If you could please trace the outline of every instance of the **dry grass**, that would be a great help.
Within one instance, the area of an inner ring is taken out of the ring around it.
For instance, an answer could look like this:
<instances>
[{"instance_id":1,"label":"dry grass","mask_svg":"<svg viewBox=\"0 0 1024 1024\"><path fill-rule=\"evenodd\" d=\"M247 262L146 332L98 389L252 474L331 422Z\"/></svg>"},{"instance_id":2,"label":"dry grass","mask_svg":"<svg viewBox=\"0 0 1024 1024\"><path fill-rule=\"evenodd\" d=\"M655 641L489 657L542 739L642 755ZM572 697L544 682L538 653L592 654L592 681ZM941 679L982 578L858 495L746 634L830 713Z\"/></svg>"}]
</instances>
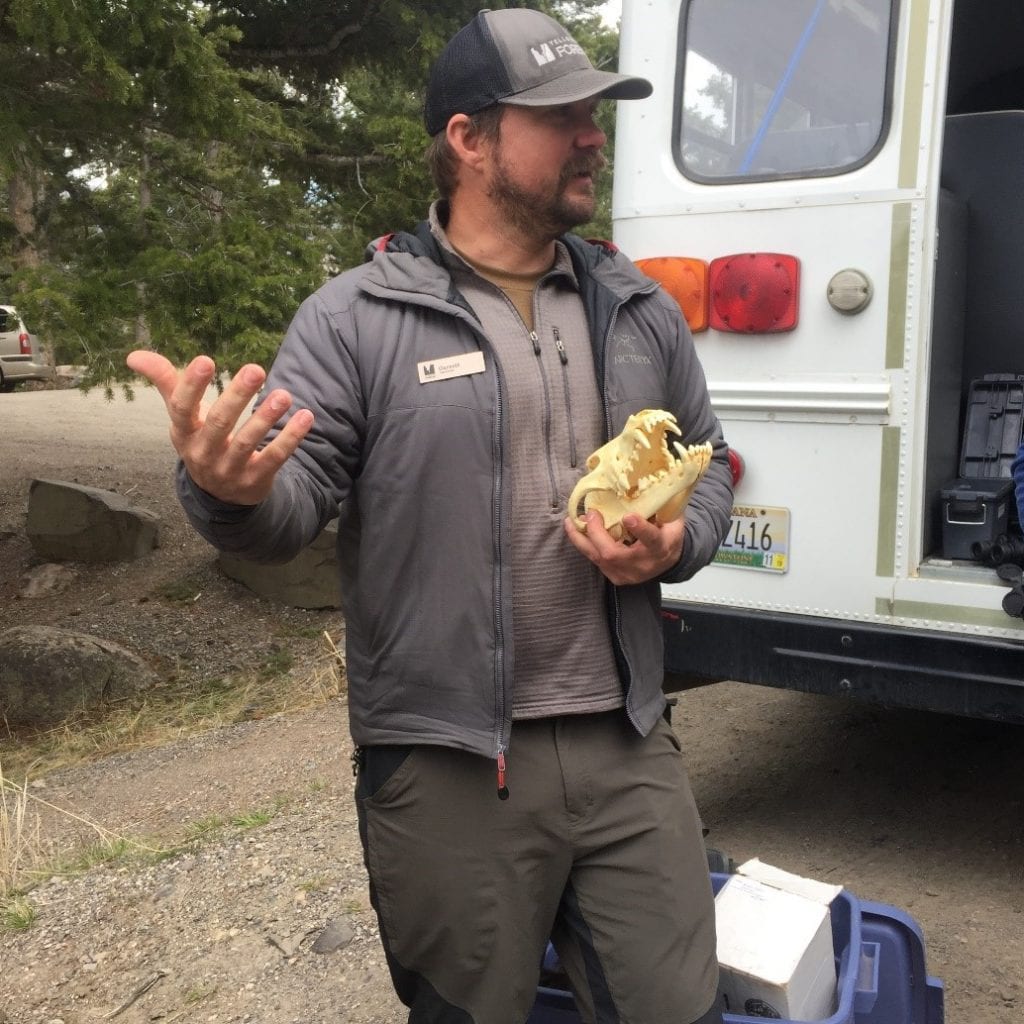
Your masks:
<instances>
[{"instance_id":1,"label":"dry grass","mask_svg":"<svg viewBox=\"0 0 1024 1024\"><path fill-rule=\"evenodd\" d=\"M30 898L31 890L40 882L50 877L79 875L97 866L159 860L213 838L229 827L241 831L263 827L289 802L281 797L270 807L256 808L227 817L211 817L192 823L186 831L185 841L169 845L126 837L66 808L57 806L33 793L28 782L18 784L5 777L0 763L0 934L30 929L36 920L36 909ZM94 833L93 842L83 844L79 841L65 850L45 838L42 826L42 811L68 819ZM0 1014L0 1024L6 1019Z\"/></svg>"},{"instance_id":2,"label":"dry grass","mask_svg":"<svg viewBox=\"0 0 1024 1024\"><path fill-rule=\"evenodd\" d=\"M100 759L118 753L162 746L182 737L242 721L317 706L343 693L346 682L344 657L328 633L323 632L323 651L309 670L293 673L291 655L271 658L250 672L200 686L170 683L146 695L141 704L108 708L104 713L67 720L58 727L31 735L5 736L0 744L0 932L28 929L36 914L27 894L38 881L51 875L78 873L96 865L138 857L164 857L169 850L116 834L66 808L57 807L33 792L30 779L63 767ZM95 833L95 842L70 852L58 850L43 831L43 813L68 817ZM248 828L263 824L274 813L264 810L253 811L225 824Z\"/></svg>"},{"instance_id":3,"label":"dry grass","mask_svg":"<svg viewBox=\"0 0 1024 1024\"><path fill-rule=\"evenodd\" d=\"M161 849L117 834L68 809L59 807L32 793L28 781L17 783L6 777L0 762L0 926L17 929L31 924L31 907L24 895L39 880L53 874L69 874L86 870L94 865L138 854L157 856L163 853ZM84 826L95 834L95 842L77 850L73 856L61 855L42 830L42 811L53 812Z\"/></svg>"},{"instance_id":4,"label":"dry grass","mask_svg":"<svg viewBox=\"0 0 1024 1024\"><path fill-rule=\"evenodd\" d=\"M27 783L16 784L6 779L0 763L0 906L11 897L27 868L37 862L42 845L39 816L29 811L29 796Z\"/></svg>"},{"instance_id":5,"label":"dry grass","mask_svg":"<svg viewBox=\"0 0 1024 1024\"><path fill-rule=\"evenodd\" d=\"M37 777L59 769L125 752L162 746L183 737L243 721L319 706L344 692L346 681L343 654L325 630L322 651L310 669L294 672L290 655L282 650L251 671L200 684L171 681L147 693L138 701L105 708L101 713L77 715L50 729L0 738L0 756L5 764L9 785L20 789L30 774Z\"/></svg>"}]
</instances>

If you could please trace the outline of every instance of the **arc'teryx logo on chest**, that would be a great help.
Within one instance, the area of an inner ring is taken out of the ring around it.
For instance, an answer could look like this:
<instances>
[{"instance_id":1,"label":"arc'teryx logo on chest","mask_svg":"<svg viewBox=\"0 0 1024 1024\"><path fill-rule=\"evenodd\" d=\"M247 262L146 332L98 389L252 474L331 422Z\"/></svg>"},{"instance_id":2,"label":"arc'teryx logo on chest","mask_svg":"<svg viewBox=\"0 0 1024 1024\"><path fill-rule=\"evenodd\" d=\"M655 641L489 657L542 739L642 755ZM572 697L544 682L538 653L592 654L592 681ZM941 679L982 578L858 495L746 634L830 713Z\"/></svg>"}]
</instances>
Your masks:
<instances>
[{"instance_id":1,"label":"arc'teryx logo on chest","mask_svg":"<svg viewBox=\"0 0 1024 1024\"><path fill-rule=\"evenodd\" d=\"M531 47L530 51L536 63L540 66L547 64L561 57L583 54L583 49L570 36L564 36L541 44L536 47Z\"/></svg>"},{"instance_id":2,"label":"arc'teryx logo on chest","mask_svg":"<svg viewBox=\"0 0 1024 1024\"><path fill-rule=\"evenodd\" d=\"M637 365L650 366L653 362L653 357L637 350L638 342L635 336L627 332L619 332L613 335L613 348L612 359L613 365Z\"/></svg>"}]
</instances>

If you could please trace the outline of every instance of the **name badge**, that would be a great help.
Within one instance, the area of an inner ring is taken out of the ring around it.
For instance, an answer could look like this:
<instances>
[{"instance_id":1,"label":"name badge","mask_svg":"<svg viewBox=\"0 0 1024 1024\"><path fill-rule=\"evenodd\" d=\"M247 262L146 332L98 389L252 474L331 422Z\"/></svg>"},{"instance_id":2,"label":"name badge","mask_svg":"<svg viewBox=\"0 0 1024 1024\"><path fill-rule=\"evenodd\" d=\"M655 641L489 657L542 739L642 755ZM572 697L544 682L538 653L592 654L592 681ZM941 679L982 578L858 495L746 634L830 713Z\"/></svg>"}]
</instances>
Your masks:
<instances>
[{"instance_id":1,"label":"name badge","mask_svg":"<svg viewBox=\"0 0 1024 1024\"><path fill-rule=\"evenodd\" d=\"M484 372L485 368L484 357L481 351L456 355L417 363L419 383L424 384Z\"/></svg>"}]
</instances>

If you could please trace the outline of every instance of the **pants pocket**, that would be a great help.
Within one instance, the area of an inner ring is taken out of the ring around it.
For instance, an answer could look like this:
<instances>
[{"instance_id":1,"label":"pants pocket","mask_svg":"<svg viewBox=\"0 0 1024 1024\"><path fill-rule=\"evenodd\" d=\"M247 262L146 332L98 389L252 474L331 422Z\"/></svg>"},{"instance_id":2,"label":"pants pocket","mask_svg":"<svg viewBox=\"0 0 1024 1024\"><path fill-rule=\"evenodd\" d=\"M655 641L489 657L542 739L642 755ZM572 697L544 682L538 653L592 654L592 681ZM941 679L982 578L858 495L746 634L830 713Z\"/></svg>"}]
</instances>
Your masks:
<instances>
[{"instance_id":1,"label":"pants pocket","mask_svg":"<svg viewBox=\"0 0 1024 1024\"><path fill-rule=\"evenodd\" d=\"M375 798L387 784L405 764L414 749L412 745L375 745L362 748L360 766L355 795L358 801Z\"/></svg>"}]
</instances>

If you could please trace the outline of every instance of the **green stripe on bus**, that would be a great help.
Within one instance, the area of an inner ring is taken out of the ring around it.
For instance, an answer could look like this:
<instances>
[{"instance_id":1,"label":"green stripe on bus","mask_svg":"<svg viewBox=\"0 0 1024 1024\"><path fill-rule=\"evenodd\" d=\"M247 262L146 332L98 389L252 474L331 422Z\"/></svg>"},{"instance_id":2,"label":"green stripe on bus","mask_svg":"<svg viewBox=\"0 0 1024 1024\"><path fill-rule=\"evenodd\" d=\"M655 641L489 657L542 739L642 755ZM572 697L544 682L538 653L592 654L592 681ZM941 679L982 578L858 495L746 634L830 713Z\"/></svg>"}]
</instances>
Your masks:
<instances>
[{"instance_id":1,"label":"green stripe on bus","mask_svg":"<svg viewBox=\"0 0 1024 1024\"><path fill-rule=\"evenodd\" d=\"M876 575L880 577L891 577L895 575L895 560L899 474L899 463L901 432L899 427L884 427L882 433L881 470Z\"/></svg>"},{"instance_id":2,"label":"green stripe on bus","mask_svg":"<svg viewBox=\"0 0 1024 1024\"><path fill-rule=\"evenodd\" d=\"M906 74L904 80L904 101L902 121L902 134L898 184L903 190L916 188L921 148L921 131L929 23L930 0L913 0L910 12L910 29L908 42Z\"/></svg>"},{"instance_id":3,"label":"green stripe on bus","mask_svg":"<svg viewBox=\"0 0 1024 1024\"><path fill-rule=\"evenodd\" d=\"M891 601L884 598L876 598L876 614L880 616L922 620L926 621L947 622L956 625L966 625L1024 631L1024 620L1009 616L999 608L987 609L904 600Z\"/></svg>"},{"instance_id":4,"label":"green stripe on bus","mask_svg":"<svg viewBox=\"0 0 1024 1024\"><path fill-rule=\"evenodd\" d=\"M889 293L886 346L886 369L900 369L904 368L907 306L907 291L909 267L911 205L907 202L893 205L890 246Z\"/></svg>"}]
</instances>

